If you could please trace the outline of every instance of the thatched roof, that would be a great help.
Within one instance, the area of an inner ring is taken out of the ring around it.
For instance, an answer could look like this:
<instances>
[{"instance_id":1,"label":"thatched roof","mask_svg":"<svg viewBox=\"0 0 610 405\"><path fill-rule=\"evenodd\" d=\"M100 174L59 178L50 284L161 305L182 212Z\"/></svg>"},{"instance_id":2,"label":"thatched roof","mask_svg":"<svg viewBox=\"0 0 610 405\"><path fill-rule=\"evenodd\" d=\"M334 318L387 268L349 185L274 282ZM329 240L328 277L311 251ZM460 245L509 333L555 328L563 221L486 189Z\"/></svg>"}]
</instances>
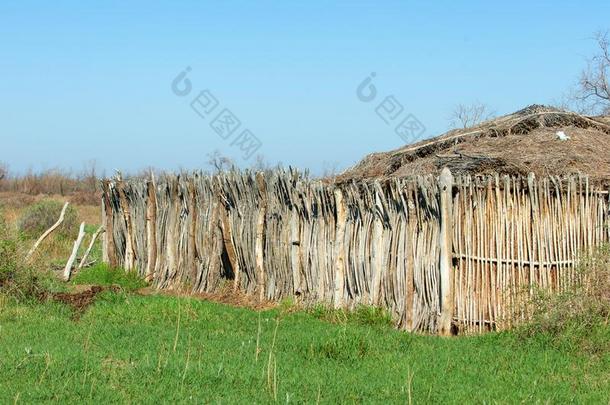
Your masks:
<instances>
[{"instance_id":1,"label":"thatched roof","mask_svg":"<svg viewBox=\"0 0 610 405\"><path fill-rule=\"evenodd\" d=\"M456 174L485 174L496 173L514 175L523 175L533 171L537 176L577 174L587 175L595 182L610 183L610 117L591 117L540 105L533 105L514 113L488 121L471 128L451 130L443 135L387 152L370 154L359 163L338 176L338 182L377 178L404 177L416 174L437 173L444 167L448 167ZM556 134L562 130L570 139L561 141Z\"/></svg>"}]
</instances>

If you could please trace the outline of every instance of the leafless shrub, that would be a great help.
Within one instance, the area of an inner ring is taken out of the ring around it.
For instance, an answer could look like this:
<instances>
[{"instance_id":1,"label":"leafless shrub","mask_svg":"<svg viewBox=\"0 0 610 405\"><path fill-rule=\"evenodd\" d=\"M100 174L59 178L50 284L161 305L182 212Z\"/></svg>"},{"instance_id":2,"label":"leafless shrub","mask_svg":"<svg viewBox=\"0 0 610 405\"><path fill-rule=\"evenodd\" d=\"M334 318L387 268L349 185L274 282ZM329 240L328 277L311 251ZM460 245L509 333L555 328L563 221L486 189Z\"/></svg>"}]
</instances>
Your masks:
<instances>
[{"instance_id":1,"label":"leafless shrub","mask_svg":"<svg viewBox=\"0 0 610 405\"><path fill-rule=\"evenodd\" d=\"M72 202L83 205L98 204L101 191L99 188L99 172L94 162L90 162L81 172L74 173L70 171L58 169L50 169L38 172L30 170L23 174L14 174L9 175L5 165L3 171L0 175L0 191L9 193L12 199L16 201L18 196L26 196L51 195L55 196L59 195L69 197Z\"/></svg>"},{"instance_id":2,"label":"leafless shrub","mask_svg":"<svg viewBox=\"0 0 610 405\"><path fill-rule=\"evenodd\" d=\"M208 154L208 159L207 164L213 168L217 173L231 169L235 165L232 159L228 157L223 155L218 149L213 152Z\"/></svg>"},{"instance_id":3,"label":"leafless shrub","mask_svg":"<svg viewBox=\"0 0 610 405\"><path fill-rule=\"evenodd\" d=\"M5 179L0 185L2 191L8 191L33 195L42 194L54 194L65 195L70 192L82 188L81 180L69 172L58 169L51 169L40 172L35 172L31 169L23 175L14 175Z\"/></svg>"},{"instance_id":4,"label":"leafless shrub","mask_svg":"<svg viewBox=\"0 0 610 405\"><path fill-rule=\"evenodd\" d=\"M597 32L594 37L597 45L597 53L587 61L587 67L582 73L573 99L584 106L586 111L591 114L610 114L610 85L609 81L610 73L610 40L608 32Z\"/></svg>"},{"instance_id":5,"label":"leafless shrub","mask_svg":"<svg viewBox=\"0 0 610 405\"><path fill-rule=\"evenodd\" d=\"M82 180L86 185L89 192L94 193L98 191L99 185L99 176L98 172L97 163L95 160L91 160L85 164L81 177Z\"/></svg>"},{"instance_id":6,"label":"leafless shrub","mask_svg":"<svg viewBox=\"0 0 610 405\"><path fill-rule=\"evenodd\" d=\"M0 162L0 181L1 181L7 176L8 172L8 165L2 162Z\"/></svg>"},{"instance_id":7,"label":"leafless shrub","mask_svg":"<svg viewBox=\"0 0 610 405\"><path fill-rule=\"evenodd\" d=\"M476 102L469 105L460 104L456 106L449 119L451 128L466 128L474 126L482 122L493 118L495 114L486 104Z\"/></svg>"}]
</instances>

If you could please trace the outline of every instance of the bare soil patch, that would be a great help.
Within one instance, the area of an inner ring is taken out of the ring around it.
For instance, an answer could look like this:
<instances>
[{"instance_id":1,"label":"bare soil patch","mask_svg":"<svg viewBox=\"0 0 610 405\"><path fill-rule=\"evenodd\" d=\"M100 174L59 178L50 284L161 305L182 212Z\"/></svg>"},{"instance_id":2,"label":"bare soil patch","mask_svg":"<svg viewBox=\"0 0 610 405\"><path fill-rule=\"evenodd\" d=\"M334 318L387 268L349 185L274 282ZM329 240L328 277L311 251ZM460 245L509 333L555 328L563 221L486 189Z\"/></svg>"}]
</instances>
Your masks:
<instances>
[{"instance_id":1,"label":"bare soil patch","mask_svg":"<svg viewBox=\"0 0 610 405\"><path fill-rule=\"evenodd\" d=\"M111 291L118 292L121 288L114 286L77 286L73 292L63 293L50 293L43 298L49 299L66 304L74 310L74 317L77 318L84 313L87 308L94 303L97 295L105 291Z\"/></svg>"}]
</instances>

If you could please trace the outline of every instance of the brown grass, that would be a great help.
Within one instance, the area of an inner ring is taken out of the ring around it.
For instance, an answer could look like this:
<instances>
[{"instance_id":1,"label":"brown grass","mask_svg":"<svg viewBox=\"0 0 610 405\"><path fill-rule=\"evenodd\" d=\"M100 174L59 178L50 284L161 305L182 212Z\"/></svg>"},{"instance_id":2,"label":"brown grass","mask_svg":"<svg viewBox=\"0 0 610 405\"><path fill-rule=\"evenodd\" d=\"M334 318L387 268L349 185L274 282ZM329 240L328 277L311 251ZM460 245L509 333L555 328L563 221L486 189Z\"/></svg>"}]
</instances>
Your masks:
<instances>
[{"instance_id":1,"label":"brown grass","mask_svg":"<svg viewBox=\"0 0 610 405\"><path fill-rule=\"evenodd\" d=\"M5 193L0 193L0 213L3 217L12 232L16 232L17 228L17 223L28 206L43 199L51 199L62 202L66 201L66 197L56 196L29 196L18 193ZM64 262L69 257L74 240L59 237L52 233L42 244L34 256L35 261L43 268L53 270L59 270L60 266L59 263ZM101 210L100 206L85 205L75 205L74 205L77 215L78 223L83 222L89 225L98 226L101 222ZM34 244L36 237L22 241L23 247L26 251Z\"/></svg>"},{"instance_id":2,"label":"brown grass","mask_svg":"<svg viewBox=\"0 0 610 405\"><path fill-rule=\"evenodd\" d=\"M31 205L42 200L52 200L62 202L70 201L77 211L79 222L84 222L92 225L101 223L101 203L91 204L87 203L83 204L73 201L71 197L56 195L38 195L34 196L21 193L7 192L0 192L0 206L8 222L14 224L18 219L26 208Z\"/></svg>"}]
</instances>

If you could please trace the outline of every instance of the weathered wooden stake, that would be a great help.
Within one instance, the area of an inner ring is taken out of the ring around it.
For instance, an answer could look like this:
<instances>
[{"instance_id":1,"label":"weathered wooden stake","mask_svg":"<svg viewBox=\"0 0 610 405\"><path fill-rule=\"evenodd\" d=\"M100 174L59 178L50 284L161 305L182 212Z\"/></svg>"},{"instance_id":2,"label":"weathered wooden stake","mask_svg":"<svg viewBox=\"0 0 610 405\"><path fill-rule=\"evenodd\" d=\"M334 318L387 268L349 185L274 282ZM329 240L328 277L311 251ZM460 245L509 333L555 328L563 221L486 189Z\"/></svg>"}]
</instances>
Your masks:
<instances>
[{"instance_id":1,"label":"weathered wooden stake","mask_svg":"<svg viewBox=\"0 0 610 405\"><path fill-rule=\"evenodd\" d=\"M104 232L104 227L102 226L101 225L93 235L89 245L85 253L82 258L78 267L79 270L83 268L85 266L86 260L88 257L100 233Z\"/></svg>"},{"instance_id":2,"label":"weathered wooden stake","mask_svg":"<svg viewBox=\"0 0 610 405\"><path fill-rule=\"evenodd\" d=\"M65 281L69 281L72 267L76 258L79 248L85 235L85 224L86 223L82 222L79 229L79 233L77 238L74 244L73 249L71 255L68 260L64 269L63 277Z\"/></svg>"},{"instance_id":3,"label":"weathered wooden stake","mask_svg":"<svg viewBox=\"0 0 610 405\"><path fill-rule=\"evenodd\" d=\"M414 331L414 310L413 312L415 288L414 283L414 263L416 259L415 254L414 241L416 238L416 222L417 220L415 206L411 196L415 194L412 189L413 185L408 185L407 191L408 195L407 204L407 222L408 220L406 240L407 241L406 256L406 285L405 298L406 296L405 309L406 316L405 327L408 331Z\"/></svg>"},{"instance_id":4,"label":"weathered wooden stake","mask_svg":"<svg viewBox=\"0 0 610 405\"><path fill-rule=\"evenodd\" d=\"M193 284L197 276L197 272L199 261L199 254L197 249L196 238L197 225L198 219L196 203L196 189L193 178L187 180L187 182L189 197L187 203L190 216L190 223L188 233L188 249L189 253L187 259L187 266L189 282Z\"/></svg>"},{"instance_id":5,"label":"weathered wooden stake","mask_svg":"<svg viewBox=\"0 0 610 405\"><path fill-rule=\"evenodd\" d=\"M299 215L295 208L293 207L290 220L290 239L291 247L290 245L291 266L293 277L293 293L301 293L302 284L301 275L301 265L299 249L300 247L300 242Z\"/></svg>"},{"instance_id":6,"label":"weathered wooden stake","mask_svg":"<svg viewBox=\"0 0 610 405\"><path fill-rule=\"evenodd\" d=\"M241 273L232 234L231 223L229 216L229 211L223 200L223 197L219 187L217 192L218 192L220 216L221 217L220 226L222 233L222 237L227 256L233 271L234 276L233 285L233 290L238 290L240 287L240 281Z\"/></svg>"},{"instance_id":7,"label":"weathered wooden stake","mask_svg":"<svg viewBox=\"0 0 610 405\"><path fill-rule=\"evenodd\" d=\"M265 221L267 209L267 205L266 184L263 173L258 173L256 177L259 193L260 204L257 219L256 229L255 252L256 273L257 283L257 288L259 295L261 302L264 298L265 292L265 280L264 257L263 258L265 235Z\"/></svg>"},{"instance_id":8,"label":"weathered wooden stake","mask_svg":"<svg viewBox=\"0 0 610 405\"><path fill-rule=\"evenodd\" d=\"M111 194L110 181L106 180L102 183L103 194L102 198L103 204L103 212L104 216L103 221L103 225L106 231L103 236L103 253L104 261L108 263L113 268L118 266L117 258L114 240L114 230L113 221L114 215L110 198L111 198Z\"/></svg>"},{"instance_id":9,"label":"weathered wooden stake","mask_svg":"<svg viewBox=\"0 0 610 405\"><path fill-rule=\"evenodd\" d=\"M450 336L454 309L454 277L452 265L453 214L452 205L452 197L453 177L449 168L444 168L441 173L439 180L440 196L440 232L439 236L440 258L440 274L441 314L439 322L439 334L446 336Z\"/></svg>"},{"instance_id":10,"label":"weathered wooden stake","mask_svg":"<svg viewBox=\"0 0 610 405\"><path fill-rule=\"evenodd\" d=\"M373 225L372 246L372 273L371 298L371 304L375 306L379 304L379 297L381 286L381 277L384 270L383 265L384 244L383 243L383 225L382 221L383 207L380 200L379 189L379 185L376 181L375 188L375 204Z\"/></svg>"},{"instance_id":11,"label":"weathered wooden stake","mask_svg":"<svg viewBox=\"0 0 610 405\"><path fill-rule=\"evenodd\" d=\"M336 256L335 263L334 304L335 308L339 308L343 306L343 297L345 285L345 253L344 240L346 224L346 209L342 192L338 187L334 191L336 210L336 230L334 247Z\"/></svg>"},{"instance_id":12,"label":"weathered wooden stake","mask_svg":"<svg viewBox=\"0 0 610 405\"><path fill-rule=\"evenodd\" d=\"M147 254L148 258L147 263L147 267L145 273L145 279L150 282L154 277L157 259L157 237L156 233L157 227L157 213L156 190L156 186L152 172L151 173L151 181L147 182L147 197L146 229L147 237Z\"/></svg>"},{"instance_id":13,"label":"weathered wooden stake","mask_svg":"<svg viewBox=\"0 0 610 405\"><path fill-rule=\"evenodd\" d=\"M70 203L66 202L63 207L59 217L58 221L40 236L33 246L29 251L26 256L26 261L30 261L29 260L38 247L44 240L46 238L56 229L60 226L64 219L66 210L67 210L69 204Z\"/></svg>"},{"instance_id":14,"label":"weathered wooden stake","mask_svg":"<svg viewBox=\"0 0 610 405\"><path fill-rule=\"evenodd\" d=\"M125 270L130 270L134 268L135 264L135 255L134 234L130 210L130 205L127 199L125 191L125 185L121 179L117 183L117 187L119 195L119 200L126 226L126 235L125 260L124 264Z\"/></svg>"}]
</instances>

